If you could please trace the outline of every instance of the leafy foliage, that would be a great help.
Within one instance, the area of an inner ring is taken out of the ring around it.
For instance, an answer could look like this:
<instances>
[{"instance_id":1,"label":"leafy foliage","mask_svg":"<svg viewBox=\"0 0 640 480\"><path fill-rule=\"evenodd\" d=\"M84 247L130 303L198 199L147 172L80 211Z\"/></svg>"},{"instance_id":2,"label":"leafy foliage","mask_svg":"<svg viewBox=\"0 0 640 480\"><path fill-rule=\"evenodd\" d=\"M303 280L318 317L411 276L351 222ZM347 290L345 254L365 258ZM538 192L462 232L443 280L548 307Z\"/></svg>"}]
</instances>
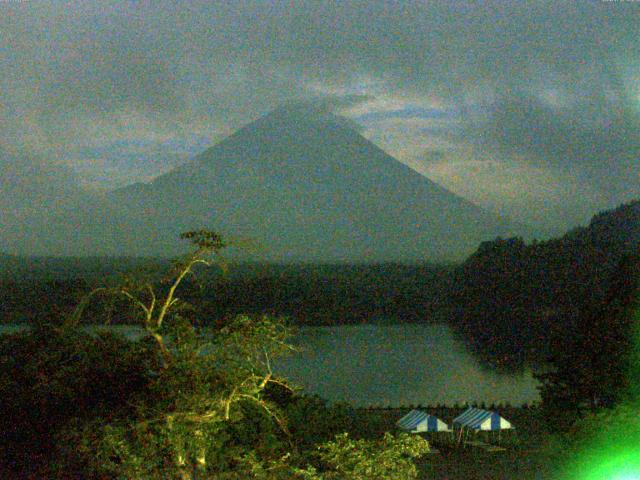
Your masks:
<instances>
[{"instance_id":1,"label":"leafy foliage","mask_svg":"<svg viewBox=\"0 0 640 480\"><path fill-rule=\"evenodd\" d=\"M637 454L637 446L640 441L640 419L638 415L638 402L634 401L626 401L613 408L606 408L585 415L564 432L551 436L541 450L539 457L552 466L553 478L571 480L577 478L589 480L602 480L612 478L636 478L640 470L640 460Z\"/></svg>"},{"instance_id":2,"label":"leafy foliage","mask_svg":"<svg viewBox=\"0 0 640 480\"><path fill-rule=\"evenodd\" d=\"M187 232L180 234L180 239L188 240L194 245L195 245L201 249L207 250L218 251L226 247L227 245L222 239L220 235L214 232L203 229L200 230Z\"/></svg>"},{"instance_id":3,"label":"leafy foliage","mask_svg":"<svg viewBox=\"0 0 640 480\"><path fill-rule=\"evenodd\" d=\"M352 440L345 434L337 435L335 440L322 445L319 454L321 461L329 466L329 472L318 477L323 480L383 480L387 479L404 480L409 480L417 478L418 472L413 460L429 452L428 443L418 435L402 434L396 437L387 432L382 439L377 441L367 440Z\"/></svg>"},{"instance_id":4,"label":"leafy foliage","mask_svg":"<svg viewBox=\"0 0 640 480\"><path fill-rule=\"evenodd\" d=\"M572 337L557 339L562 348L557 348L548 360L552 369L538 376L545 414L557 428L565 429L586 412L595 412L603 408L611 408L626 397L635 376L631 375L635 332L640 296L640 258L628 257L622 261L614 284L603 307L583 320Z\"/></svg>"},{"instance_id":5,"label":"leafy foliage","mask_svg":"<svg viewBox=\"0 0 640 480\"><path fill-rule=\"evenodd\" d=\"M59 446L59 435L72 422L83 422L108 412L129 410L129 403L149 381L149 373L154 367L149 342L143 341L134 343L117 334L103 333L94 336L80 331L42 326L29 331L0 336L0 404L3 414L0 418L0 463L3 471L27 472L40 469L50 470ZM67 465L73 471L74 465Z\"/></svg>"},{"instance_id":6,"label":"leafy foliage","mask_svg":"<svg viewBox=\"0 0 640 480\"><path fill-rule=\"evenodd\" d=\"M588 227L573 230L561 238L527 245L520 239L500 239L483 243L456 272L452 295L454 325L461 336L476 352L493 365L502 366L518 366L527 361L546 361L547 357L565 349L565 344L559 339L571 339L610 302L611 293L619 280L621 264L627 259L637 257L640 246L640 200L594 217Z\"/></svg>"},{"instance_id":7,"label":"leafy foliage","mask_svg":"<svg viewBox=\"0 0 640 480\"><path fill-rule=\"evenodd\" d=\"M331 404L317 396L297 396L292 398L284 408L284 412L291 435L295 438L296 444L301 450L312 450L318 445L331 440L339 433L355 431L355 413L353 408L345 404Z\"/></svg>"},{"instance_id":8,"label":"leafy foliage","mask_svg":"<svg viewBox=\"0 0 640 480\"><path fill-rule=\"evenodd\" d=\"M216 328L197 328L188 317L195 311L177 298L178 288L197 264L210 265L210 257L226 244L213 232L199 231L183 236L194 244L195 252L179 261L162 287L151 281L129 281L96 289L87 296L59 327L44 326L9 336L0 337L0 406L11 416L1 419L2 468L16 476L28 473L40 478L125 479L294 479L411 479L417 474L412 460L428 450L427 443L416 438L387 436L381 441L351 440L344 434L325 444L321 444L350 425L347 408L327 406L317 399L298 399L286 381L273 375L273 360L294 350L288 343L290 332L283 320L241 315L216 323ZM81 318L90 308L93 300L101 296L123 299L133 307L131 321L139 321L141 338L133 339L114 334L89 334L79 328ZM313 427L303 425L311 420Z\"/></svg>"}]
</instances>

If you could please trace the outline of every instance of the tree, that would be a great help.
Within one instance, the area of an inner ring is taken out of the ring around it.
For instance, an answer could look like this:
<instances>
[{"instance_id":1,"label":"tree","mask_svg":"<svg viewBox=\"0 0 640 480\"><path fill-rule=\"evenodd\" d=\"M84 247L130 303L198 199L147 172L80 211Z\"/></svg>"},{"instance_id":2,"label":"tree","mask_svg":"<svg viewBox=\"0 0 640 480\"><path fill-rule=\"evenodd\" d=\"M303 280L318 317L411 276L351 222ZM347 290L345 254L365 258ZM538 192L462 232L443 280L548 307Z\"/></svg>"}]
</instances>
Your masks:
<instances>
[{"instance_id":1,"label":"tree","mask_svg":"<svg viewBox=\"0 0 640 480\"><path fill-rule=\"evenodd\" d=\"M221 250L228 246L217 233L206 230L186 232L180 235L181 239L189 240L195 248L190 254L175 263L168 280L170 285L167 292L162 296L157 295L153 284L149 281L140 282L130 281L115 287L100 287L95 289L81 301L67 322L67 326L79 324L83 311L94 296L98 294L121 295L127 298L133 306L139 309L142 314L143 322L143 327L150 336L155 339L165 361L169 361L171 356L165 345L161 331L167 316L177 305L179 300L176 296L176 291L184 279L193 272L195 266L201 264L207 266L213 265L210 257L218 256Z\"/></svg>"},{"instance_id":2,"label":"tree","mask_svg":"<svg viewBox=\"0 0 640 480\"><path fill-rule=\"evenodd\" d=\"M240 427L239 422L251 415L257 415L269 420L279 431L268 432L274 445L281 443L279 437L287 435L286 425L276 405L264 396L265 387L274 383L288 388L286 382L273 376L272 359L293 349L287 343L289 334L283 322L262 317L255 319L240 315L216 332L200 332L180 315L178 289L185 278L199 265L211 266L213 260L226 245L219 235L209 231L201 230L180 235L194 244L194 251L176 264L164 291L158 291L151 282L137 283L130 282L114 287L99 287L84 299L70 318L67 327L79 324L82 313L95 294L122 295L137 309L144 331L154 340L158 354L159 368L147 386L145 394L137 400L134 419L127 415L111 419L91 428L99 434L91 440L98 453L96 469L132 478L154 478L172 471L178 478L191 478L196 470L204 472L224 469L240 458L230 432ZM270 448L254 438L250 440L257 451Z\"/></svg>"},{"instance_id":3,"label":"tree","mask_svg":"<svg viewBox=\"0 0 640 480\"><path fill-rule=\"evenodd\" d=\"M53 428L44 427L42 451L49 450L46 466L32 470L40 478L193 479L241 480L320 479L415 479L416 470L412 460L428 450L428 444L419 438L385 436L382 440L353 440L343 435L317 448L315 441L324 442L328 434L343 426L345 418L341 413L331 419L317 418L318 422L330 421L332 425L319 425L316 432L303 431L295 417L296 408L289 409L296 432L290 430L282 395L273 394L274 387L294 394L287 382L273 374L273 360L292 351L289 327L279 318L237 316L208 329L199 328L184 315L186 305L178 299L179 288L197 265L209 266L226 245L217 234L203 230L181 235L195 246L193 252L177 263L161 286L149 279L137 282L129 280L119 285L99 287L87 295L61 327L47 327L0 344L0 400L24 417L21 426L42 424L41 411L52 416ZM100 295L123 298L134 307L131 320L139 322L143 335L133 340L114 334L91 335L78 328L89 304ZM30 367L17 378L11 377L16 365L10 352L17 347L25 351L17 358ZM3 422L0 439L12 430L9 422ZM289 398L288 403L304 412L305 405ZM24 474L25 468L16 468L17 476ZM30 454L28 438L22 443ZM37 407L45 398L44 409Z\"/></svg>"},{"instance_id":4,"label":"tree","mask_svg":"<svg viewBox=\"0 0 640 480\"><path fill-rule=\"evenodd\" d=\"M96 417L117 411L124 415L133 396L144 390L149 381L149 356L145 351L145 343L130 342L120 335L105 332L97 335L91 335L81 330L62 329L49 325L38 325L30 329L0 336L0 410L4 413L0 418L0 470L5 478L82 478L83 459L78 457L79 442L68 446L74 452L64 461L60 458L61 436L71 423L88 423ZM58 476L53 470L64 463L65 477Z\"/></svg>"},{"instance_id":5,"label":"tree","mask_svg":"<svg viewBox=\"0 0 640 480\"><path fill-rule=\"evenodd\" d=\"M578 322L573 322L574 328L570 336L566 333L553 342L554 350L549 360L552 370L536 376L541 382L540 391L543 405L549 418L562 429L567 428L586 413L594 413L603 408L612 407L621 400L629 389L631 359L634 337L635 316L640 298L640 256L631 256L623 258L615 274L605 305L592 312L583 312Z\"/></svg>"}]
</instances>

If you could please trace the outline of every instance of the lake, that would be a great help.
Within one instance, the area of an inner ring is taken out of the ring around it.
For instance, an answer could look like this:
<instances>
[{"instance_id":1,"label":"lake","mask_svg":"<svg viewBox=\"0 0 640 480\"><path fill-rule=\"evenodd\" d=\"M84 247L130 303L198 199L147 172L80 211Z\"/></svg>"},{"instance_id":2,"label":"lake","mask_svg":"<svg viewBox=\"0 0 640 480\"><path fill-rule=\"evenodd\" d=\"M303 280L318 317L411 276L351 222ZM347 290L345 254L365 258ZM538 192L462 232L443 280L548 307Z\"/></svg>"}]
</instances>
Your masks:
<instances>
[{"instance_id":1,"label":"lake","mask_svg":"<svg viewBox=\"0 0 640 480\"><path fill-rule=\"evenodd\" d=\"M346 401L357 406L396 406L477 403L495 404L506 403L517 405L539 401L537 383L530 370L519 373L500 373L484 368L455 337L447 325L400 324L396 325L370 325L319 327L301 327L294 343L301 351L278 361L274 367L275 371L306 391L333 401ZM138 336L141 329L128 326L113 327L89 326L90 331L105 328L118 330L131 338ZM6 333L24 328L20 326L2 325L0 333Z\"/></svg>"},{"instance_id":2,"label":"lake","mask_svg":"<svg viewBox=\"0 0 640 480\"><path fill-rule=\"evenodd\" d=\"M301 353L282 360L277 364L276 371L307 391L333 401L347 401L358 406L392 406L427 405L482 402L488 404L510 403L516 405L539 401L538 384L529 370L518 374L496 372L482 367L479 363L454 336L447 325L428 325L402 324L398 325L369 325L301 328L295 344L302 349Z\"/></svg>"}]
</instances>

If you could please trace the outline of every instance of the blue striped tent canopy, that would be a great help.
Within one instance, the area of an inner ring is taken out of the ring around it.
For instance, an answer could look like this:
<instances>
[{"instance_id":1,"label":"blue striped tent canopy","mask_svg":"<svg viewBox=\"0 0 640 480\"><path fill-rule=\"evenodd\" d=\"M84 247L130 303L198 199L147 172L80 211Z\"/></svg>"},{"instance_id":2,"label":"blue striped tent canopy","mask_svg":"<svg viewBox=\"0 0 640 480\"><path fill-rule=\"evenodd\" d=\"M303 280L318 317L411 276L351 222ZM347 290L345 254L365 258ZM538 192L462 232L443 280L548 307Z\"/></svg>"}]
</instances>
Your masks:
<instances>
[{"instance_id":1,"label":"blue striped tent canopy","mask_svg":"<svg viewBox=\"0 0 640 480\"><path fill-rule=\"evenodd\" d=\"M491 431L511 429L513 428L511 424L497 413L476 408L470 408L453 420L453 424L462 427L469 428L475 430Z\"/></svg>"},{"instance_id":2,"label":"blue striped tent canopy","mask_svg":"<svg viewBox=\"0 0 640 480\"><path fill-rule=\"evenodd\" d=\"M397 426L402 430L413 433L430 432L450 432L451 430L446 423L436 417L419 410L413 410L397 421Z\"/></svg>"}]
</instances>

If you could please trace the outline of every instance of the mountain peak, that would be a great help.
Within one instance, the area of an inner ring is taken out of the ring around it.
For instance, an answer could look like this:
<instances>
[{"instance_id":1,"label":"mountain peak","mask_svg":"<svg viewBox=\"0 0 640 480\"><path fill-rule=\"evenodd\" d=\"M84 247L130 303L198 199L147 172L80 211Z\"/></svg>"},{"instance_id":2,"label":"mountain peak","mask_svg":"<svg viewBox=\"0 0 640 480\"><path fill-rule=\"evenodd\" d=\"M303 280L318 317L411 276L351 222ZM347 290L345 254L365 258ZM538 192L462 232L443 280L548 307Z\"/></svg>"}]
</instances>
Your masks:
<instances>
[{"instance_id":1,"label":"mountain peak","mask_svg":"<svg viewBox=\"0 0 640 480\"><path fill-rule=\"evenodd\" d=\"M146 216L147 223L162 225L178 205L183 213L184 229L191 229L206 225L228 236L250 238L260 245L264 259L279 261L329 261L333 262L453 260L472 252L480 241L521 232L507 221L492 215L419 174L391 156L361 135L353 122L335 113L325 105L312 103L291 103L278 108L242 128L198 156L193 164L165 175L141 189L127 189L119 193L118 202L130 205L141 205L155 216ZM156 237L157 233L149 233L146 238Z\"/></svg>"},{"instance_id":2,"label":"mountain peak","mask_svg":"<svg viewBox=\"0 0 640 480\"><path fill-rule=\"evenodd\" d=\"M286 132L297 132L310 129L318 129L323 133L329 133L332 129L337 130L350 131L355 134L363 128L355 122L341 115L337 115L331 107L325 104L310 102L293 102L284 105L272 111L245 127L245 129L258 128L267 128L276 129Z\"/></svg>"}]
</instances>

